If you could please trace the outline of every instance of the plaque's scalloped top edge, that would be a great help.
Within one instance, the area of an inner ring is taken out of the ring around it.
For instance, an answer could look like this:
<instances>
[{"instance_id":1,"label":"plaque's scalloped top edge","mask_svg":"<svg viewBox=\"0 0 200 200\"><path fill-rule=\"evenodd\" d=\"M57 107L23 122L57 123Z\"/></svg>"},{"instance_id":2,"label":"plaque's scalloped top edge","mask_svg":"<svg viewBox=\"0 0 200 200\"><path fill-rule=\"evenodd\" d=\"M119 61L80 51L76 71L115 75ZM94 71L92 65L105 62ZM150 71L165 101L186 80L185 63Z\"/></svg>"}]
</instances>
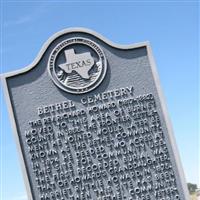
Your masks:
<instances>
[{"instance_id":1,"label":"plaque's scalloped top edge","mask_svg":"<svg viewBox=\"0 0 200 200\"><path fill-rule=\"evenodd\" d=\"M29 66L24 67L21 69L10 72L4 73L5 74L0 74L0 79L8 78L13 76L21 74L27 72L36 66L36 65L41 59L43 55L47 49L50 44L56 39L61 36L65 34L76 32L85 33L89 33L87 34L93 35L101 40L112 47L124 50L137 48L144 47L150 47L150 45L149 41L141 42L128 45L123 45L115 43L105 37L97 32L90 29L79 27L75 27L77 28L68 28L60 31L51 36L42 46L42 47L36 57L31 64L27 65Z\"/></svg>"}]
</instances>

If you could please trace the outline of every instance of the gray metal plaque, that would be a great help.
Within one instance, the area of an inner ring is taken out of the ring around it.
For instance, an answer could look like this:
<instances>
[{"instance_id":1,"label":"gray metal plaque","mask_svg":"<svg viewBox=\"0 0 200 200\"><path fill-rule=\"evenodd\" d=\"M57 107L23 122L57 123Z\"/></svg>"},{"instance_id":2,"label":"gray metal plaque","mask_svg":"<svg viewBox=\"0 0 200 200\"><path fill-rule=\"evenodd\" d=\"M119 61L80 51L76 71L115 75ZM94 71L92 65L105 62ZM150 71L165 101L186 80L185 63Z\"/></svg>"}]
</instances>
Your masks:
<instances>
[{"instance_id":1,"label":"gray metal plaque","mask_svg":"<svg viewBox=\"0 0 200 200\"><path fill-rule=\"evenodd\" d=\"M34 62L30 66L18 71L3 75L2 80L19 151L29 199L40 200L184 200L189 199L184 177L171 127L162 95L158 77L152 55L150 46L147 42L133 45L124 46L114 44L95 32L85 29L75 28L65 30L56 34L47 41Z\"/></svg>"}]
</instances>

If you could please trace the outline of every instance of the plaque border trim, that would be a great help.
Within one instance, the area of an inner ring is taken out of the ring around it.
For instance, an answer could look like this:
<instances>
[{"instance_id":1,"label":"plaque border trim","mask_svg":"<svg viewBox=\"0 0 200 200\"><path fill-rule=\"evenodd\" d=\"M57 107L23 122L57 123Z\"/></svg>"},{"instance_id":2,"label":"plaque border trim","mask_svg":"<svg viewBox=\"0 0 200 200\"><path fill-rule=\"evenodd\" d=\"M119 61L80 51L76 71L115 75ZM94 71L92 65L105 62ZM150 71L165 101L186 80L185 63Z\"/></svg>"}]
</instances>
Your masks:
<instances>
[{"instance_id":1,"label":"plaque border trim","mask_svg":"<svg viewBox=\"0 0 200 200\"><path fill-rule=\"evenodd\" d=\"M76 28L70 28L62 30L56 33L47 40L44 44L34 60L31 64L21 69L6 73L0 74L0 78L2 83L4 94L8 110L10 120L16 144L22 172L24 180L28 198L30 200L34 200L34 197L32 193L31 185L29 181L29 176L26 167L25 158L24 160L22 149L20 145L20 139L18 135L17 126L15 119L14 113L9 92L9 89L7 83L7 78L19 75L27 72L36 66L42 58L47 49L52 42L59 37L65 34L74 33L84 33L92 35L96 37L104 42L108 45L114 48L125 50L138 48L145 47L147 51L147 56L149 60L150 66L160 101L164 119L166 123L167 131L168 136L173 155L175 160L175 164L177 168L181 186L184 192L185 200L189 200L189 192L187 188L186 181L183 169L181 162L180 156L176 142L172 126L167 109L165 98L162 91L160 82L155 62L150 44L148 41L127 45L116 44L95 31L86 28L78 27Z\"/></svg>"}]
</instances>

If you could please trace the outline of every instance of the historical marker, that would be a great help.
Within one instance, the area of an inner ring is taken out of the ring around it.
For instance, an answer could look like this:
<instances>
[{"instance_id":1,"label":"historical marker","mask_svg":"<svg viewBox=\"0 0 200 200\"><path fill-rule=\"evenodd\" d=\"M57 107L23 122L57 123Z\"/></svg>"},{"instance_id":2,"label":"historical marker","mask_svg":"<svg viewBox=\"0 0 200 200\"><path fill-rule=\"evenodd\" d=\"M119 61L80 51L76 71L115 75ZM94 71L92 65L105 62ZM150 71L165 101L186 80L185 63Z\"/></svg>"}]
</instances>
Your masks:
<instances>
[{"instance_id":1,"label":"historical marker","mask_svg":"<svg viewBox=\"0 0 200 200\"><path fill-rule=\"evenodd\" d=\"M114 44L95 32L84 29L68 29L58 33L48 40L34 62L29 66L22 70L3 75L2 78L10 114L22 163L29 199L40 200L188 200L188 194L176 146L163 99L157 74L150 47L148 43L124 46Z\"/></svg>"}]
</instances>

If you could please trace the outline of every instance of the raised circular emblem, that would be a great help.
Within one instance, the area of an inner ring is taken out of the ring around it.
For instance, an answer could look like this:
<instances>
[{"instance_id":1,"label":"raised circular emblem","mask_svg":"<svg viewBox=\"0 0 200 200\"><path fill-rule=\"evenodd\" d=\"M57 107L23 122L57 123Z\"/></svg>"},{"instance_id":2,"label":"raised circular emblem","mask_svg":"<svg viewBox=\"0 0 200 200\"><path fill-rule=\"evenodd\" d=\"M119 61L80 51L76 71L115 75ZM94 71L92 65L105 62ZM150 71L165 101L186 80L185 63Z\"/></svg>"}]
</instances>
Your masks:
<instances>
[{"instance_id":1,"label":"raised circular emblem","mask_svg":"<svg viewBox=\"0 0 200 200\"><path fill-rule=\"evenodd\" d=\"M49 74L56 85L65 91L70 93L74 93L79 94L88 92L94 89L101 83L105 76L107 68L107 64L105 55L101 48L94 42L88 39L80 37L72 38L63 41L56 46L51 53L49 58L48 65Z\"/></svg>"}]
</instances>

